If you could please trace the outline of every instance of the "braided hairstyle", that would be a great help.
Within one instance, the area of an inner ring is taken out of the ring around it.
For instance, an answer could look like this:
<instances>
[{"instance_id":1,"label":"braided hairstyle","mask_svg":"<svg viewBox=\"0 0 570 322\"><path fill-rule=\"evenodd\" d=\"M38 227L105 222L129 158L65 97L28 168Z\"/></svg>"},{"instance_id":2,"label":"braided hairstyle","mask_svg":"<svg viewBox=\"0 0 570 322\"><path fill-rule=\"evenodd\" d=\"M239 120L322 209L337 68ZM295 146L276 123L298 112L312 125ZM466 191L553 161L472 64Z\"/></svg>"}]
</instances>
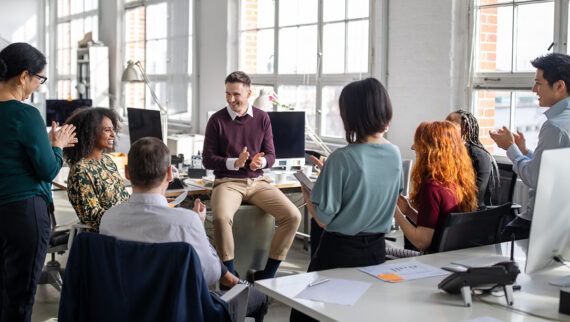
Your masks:
<instances>
[{"instance_id":1,"label":"braided hairstyle","mask_svg":"<svg viewBox=\"0 0 570 322\"><path fill-rule=\"evenodd\" d=\"M495 160L489 152L484 147L480 140L479 135L480 131L477 118L471 113L461 109L459 109L449 114L447 118L448 121L454 122L452 115L456 114L459 118L461 130L461 135L468 149L469 154L471 154L471 145L481 149L491 156L492 164L491 175L489 179L490 191L492 195L500 190L500 179L498 166Z\"/></svg>"},{"instance_id":2,"label":"braided hairstyle","mask_svg":"<svg viewBox=\"0 0 570 322\"><path fill-rule=\"evenodd\" d=\"M88 107L84 107L76 110L65 122L67 124L74 124L76 128L75 134L79 142L72 147L64 149L63 153L67 163L72 165L84 158L88 157L92 152L95 146L97 139L102 131L101 124L104 117L108 117L112 122L115 133L119 132L121 119L113 109L97 107L92 108Z\"/></svg>"}]
</instances>

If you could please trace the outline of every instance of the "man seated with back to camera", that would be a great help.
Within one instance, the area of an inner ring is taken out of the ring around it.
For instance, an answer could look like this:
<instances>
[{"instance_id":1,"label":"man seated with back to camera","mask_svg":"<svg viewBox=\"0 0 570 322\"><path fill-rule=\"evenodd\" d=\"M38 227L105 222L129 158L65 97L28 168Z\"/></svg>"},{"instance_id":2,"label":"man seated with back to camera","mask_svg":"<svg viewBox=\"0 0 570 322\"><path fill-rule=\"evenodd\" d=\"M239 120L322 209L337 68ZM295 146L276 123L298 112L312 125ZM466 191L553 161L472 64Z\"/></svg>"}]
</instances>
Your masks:
<instances>
[{"instance_id":1,"label":"man seated with back to camera","mask_svg":"<svg viewBox=\"0 0 570 322\"><path fill-rule=\"evenodd\" d=\"M203 225L206 215L206 207L199 199L195 200L193 209L171 208L168 203L164 194L172 178L172 167L170 163L170 151L163 142L155 138L145 137L133 142L128 154L129 162L125 171L125 177L131 181L133 192L129 200L106 211L105 216L101 219L100 233L124 240L151 243L176 242L187 242L196 250L207 285L212 285L219 281L221 285L231 288L240 282L238 278L228 271L209 242ZM262 321L267 309L267 297L251 287L248 300L247 316L254 317L257 322Z\"/></svg>"},{"instance_id":2,"label":"man seated with back to camera","mask_svg":"<svg viewBox=\"0 0 570 322\"><path fill-rule=\"evenodd\" d=\"M243 200L248 202L273 215L278 223L270 248L269 256L264 270L255 272L250 271L247 278L251 282L262 279L274 277L281 261L285 259L301 220L301 214L295 205L277 188L271 185L269 179L263 177L263 168L270 168L275 160L275 154L271 124L267 113L250 105L248 100L251 95L251 81L248 75L238 70L227 76L225 80L227 106L215 113L209 120L206 128L203 152L203 163L206 168L214 170L215 180L211 200L213 215L215 245L219 255L230 271L234 274L234 243L232 230L233 218Z\"/></svg>"}]
</instances>

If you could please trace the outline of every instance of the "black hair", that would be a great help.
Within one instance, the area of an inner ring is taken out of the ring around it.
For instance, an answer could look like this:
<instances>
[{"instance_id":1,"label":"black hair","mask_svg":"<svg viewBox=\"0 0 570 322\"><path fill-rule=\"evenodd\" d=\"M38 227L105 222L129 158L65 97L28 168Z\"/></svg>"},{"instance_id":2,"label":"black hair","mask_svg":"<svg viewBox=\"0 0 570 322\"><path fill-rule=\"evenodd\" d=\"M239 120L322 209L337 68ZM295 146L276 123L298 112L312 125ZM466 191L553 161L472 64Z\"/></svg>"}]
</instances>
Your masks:
<instances>
[{"instance_id":1,"label":"black hair","mask_svg":"<svg viewBox=\"0 0 570 322\"><path fill-rule=\"evenodd\" d=\"M251 85L251 80L249 76L244 72L240 71L235 71L228 75L225 80L225 84L230 83L241 83L248 87L252 86Z\"/></svg>"},{"instance_id":2,"label":"black hair","mask_svg":"<svg viewBox=\"0 0 570 322\"><path fill-rule=\"evenodd\" d=\"M153 188L159 185L165 177L171 162L170 152L167 146L159 139L152 137L144 137L137 140L132 144L128 154L128 170L131 183L135 186L143 188Z\"/></svg>"},{"instance_id":3,"label":"black hair","mask_svg":"<svg viewBox=\"0 0 570 322\"><path fill-rule=\"evenodd\" d=\"M489 186L491 195L499 191L500 185L500 178L498 166L494 158L489 151L487 151L480 140L479 136L480 132L477 118L471 113L464 110L460 109L453 112L448 115L447 119L449 122L451 114L457 114L460 119L460 130L462 139L464 140L469 154L472 159L474 159L472 148L476 147L486 152L490 157L492 161L492 165L491 174L489 178Z\"/></svg>"},{"instance_id":4,"label":"black hair","mask_svg":"<svg viewBox=\"0 0 570 322\"><path fill-rule=\"evenodd\" d=\"M45 67L47 63L45 56L36 48L26 43L12 43L0 51L0 81L6 81L18 76L24 71L28 71L31 75L40 73Z\"/></svg>"},{"instance_id":5,"label":"black hair","mask_svg":"<svg viewBox=\"0 0 570 322\"><path fill-rule=\"evenodd\" d=\"M366 137L386 130L392 118L392 108L390 99L386 90L382 84L375 78L366 78L366 79L353 82L344 87L339 98L340 117L341 116L346 134L346 139L348 143L360 143L364 141Z\"/></svg>"},{"instance_id":6,"label":"black hair","mask_svg":"<svg viewBox=\"0 0 570 322\"><path fill-rule=\"evenodd\" d=\"M547 81L550 87L552 87L554 83L560 80L564 81L566 88L567 93L570 94L570 56L565 54L557 53L551 53L544 56L539 57L531 61L532 66L543 71L543 76Z\"/></svg>"},{"instance_id":7,"label":"black hair","mask_svg":"<svg viewBox=\"0 0 570 322\"><path fill-rule=\"evenodd\" d=\"M75 131L78 142L74 147L64 149L63 153L67 162L71 165L90 155L94 149L97 139L102 131L101 124L104 118L107 117L111 120L115 134L120 130L120 124L121 120L117 113L113 110L108 108L94 107L95 108L85 107L76 110L65 122L67 124L72 124L76 127L76 131Z\"/></svg>"}]
</instances>

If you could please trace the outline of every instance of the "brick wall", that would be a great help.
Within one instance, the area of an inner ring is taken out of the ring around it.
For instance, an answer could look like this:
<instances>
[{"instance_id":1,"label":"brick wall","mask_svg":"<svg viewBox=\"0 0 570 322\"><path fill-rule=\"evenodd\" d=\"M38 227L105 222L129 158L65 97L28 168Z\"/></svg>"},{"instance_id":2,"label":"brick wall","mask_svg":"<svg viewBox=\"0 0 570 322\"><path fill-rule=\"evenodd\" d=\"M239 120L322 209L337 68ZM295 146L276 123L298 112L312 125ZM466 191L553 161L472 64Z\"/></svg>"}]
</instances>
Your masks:
<instances>
[{"instance_id":1,"label":"brick wall","mask_svg":"<svg viewBox=\"0 0 570 322\"><path fill-rule=\"evenodd\" d=\"M244 71L247 73L256 73L257 69L257 31L251 31L246 33L241 37L245 37L245 41L241 44L244 46L242 53L244 61ZM244 21L245 25L241 27L244 29L256 28L258 23L258 0L245 0L245 4Z\"/></svg>"},{"instance_id":2,"label":"brick wall","mask_svg":"<svg viewBox=\"0 0 570 322\"><path fill-rule=\"evenodd\" d=\"M496 71L497 32L497 8L488 8L480 11L479 20L479 46L478 69L482 71ZM480 139L484 146L491 152L493 152L493 142L489 135L489 131L495 129L495 92L491 90L489 91L478 91L476 111L480 127ZM497 3L497 0L481 0L480 5Z\"/></svg>"}]
</instances>

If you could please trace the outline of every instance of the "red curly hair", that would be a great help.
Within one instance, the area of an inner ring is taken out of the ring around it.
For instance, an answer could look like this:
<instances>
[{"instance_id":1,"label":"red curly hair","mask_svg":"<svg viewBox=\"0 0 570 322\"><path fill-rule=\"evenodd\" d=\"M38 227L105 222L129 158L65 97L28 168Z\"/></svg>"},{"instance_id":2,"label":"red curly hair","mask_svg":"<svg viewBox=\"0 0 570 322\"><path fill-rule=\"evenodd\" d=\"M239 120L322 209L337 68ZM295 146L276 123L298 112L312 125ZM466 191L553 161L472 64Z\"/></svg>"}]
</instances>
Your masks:
<instances>
[{"instance_id":1,"label":"red curly hair","mask_svg":"<svg viewBox=\"0 0 570 322\"><path fill-rule=\"evenodd\" d=\"M475 172L472 163L457 127L448 121L437 122L424 122L419 125L414 135L414 148L416 152L416 162L411 174L412 188L410 199L412 206L418 207L419 190L422 183L430 179L440 184L444 187L455 193L459 204L459 210L463 212L474 211L477 207L477 192Z\"/></svg>"}]
</instances>

